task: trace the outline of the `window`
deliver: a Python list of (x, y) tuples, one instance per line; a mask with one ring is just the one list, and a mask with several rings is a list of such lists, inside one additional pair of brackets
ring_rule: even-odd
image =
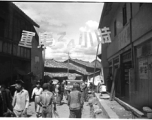
[(114, 36), (118, 35), (117, 34), (117, 25), (115, 24), (117, 24), (115, 19), (114, 24)]
[(125, 26), (127, 22), (127, 15), (126, 4), (123, 6), (123, 26)]
[(5, 20), (4, 19), (0, 17), (0, 37), (4, 37), (5, 25)]

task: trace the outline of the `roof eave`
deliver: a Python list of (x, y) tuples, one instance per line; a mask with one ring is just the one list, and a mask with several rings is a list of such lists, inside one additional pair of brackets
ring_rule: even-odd
[(12, 3), (12, 7), (21, 13), (28, 21), (36, 27), (39, 28), (40, 26), (35, 22), (27, 15), (18, 7), (13, 3), (11, 2)]

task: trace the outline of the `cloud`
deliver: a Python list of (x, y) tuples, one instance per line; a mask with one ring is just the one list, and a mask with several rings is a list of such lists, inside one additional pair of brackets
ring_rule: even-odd
[[(102, 3), (94, 4), (96, 3), (89, 3), (91, 4), (85, 3), (62, 3), (48, 2), (47, 4), (44, 2), (15, 2), (16, 5), (23, 11), (32, 19), (41, 26), (39, 27), (41, 28), (36, 28), (37, 32), (54, 32), (53, 36), (55, 40), (55, 46), (51, 48), (47, 48), (45, 57), (48, 58), (52, 58), (60, 61), (68, 59), (67, 58), (67, 53), (70, 52), (71, 57), (83, 60), (93, 60), (95, 59), (96, 51), (97, 41), (96, 37), (94, 33), (92, 33), (94, 46), (90, 46), (89, 36), (88, 39), (87, 44), (88, 44), (87, 48), (81, 46), (85, 45), (83, 40), (82, 45), (79, 45), (79, 36), (80, 31), (93, 31), (97, 29), (98, 27), (98, 22), (96, 21), (99, 21), (103, 5)], [(61, 32), (66, 32), (66, 36), (65, 36), (63, 41), (58, 41), (59, 36), (55, 35)], [(75, 42), (74, 46), (70, 45), (68, 46), (69, 41), (72, 40), (73, 38), (74, 44)], [(82, 16), (84, 17), (79, 17)]]
[(59, 32), (67, 27), (67, 24), (62, 20), (58, 18), (60, 17), (56, 14), (54, 14), (56, 9), (58, 8), (53, 7), (52, 9), (53, 4), (48, 4), (44, 3), (38, 4), (40, 3), (36, 3), (30, 2), (32, 3), (24, 2), (14, 2), (17, 6), (25, 12), (25, 14), (26, 14), (41, 26), (40, 27), (39, 29), (35, 29), (39, 32), (47, 32), (45, 31), (50, 32), (50, 31), (53, 32)]
[(99, 23), (95, 21), (91, 20), (88, 21), (84, 24), (86, 25), (81, 27), (78, 29), (82, 32), (90, 32), (98, 29)]
[(90, 20), (86, 22), (86, 25), (88, 29), (94, 30), (98, 29), (99, 23), (95, 21), (91, 20)]
[(88, 31), (87, 30), (87, 28), (85, 27), (81, 27), (78, 29), (82, 32)]
[(51, 48), (55, 50), (59, 49), (64, 48), (65, 44), (62, 42), (57, 42), (54, 44), (56, 45)]

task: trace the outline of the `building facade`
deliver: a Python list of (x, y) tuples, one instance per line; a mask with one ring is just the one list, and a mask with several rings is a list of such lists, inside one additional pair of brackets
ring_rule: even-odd
[[(108, 43), (102, 45), (102, 61), (104, 77), (107, 87), (111, 88), (111, 84), (108, 83), (112, 82), (106, 78), (111, 74), (114, 79), (114, 74), (117, 68), (118, 72), (117, 78), (115, 82), (115, 94), (116, 96), (139, 109), (140, 109), (144, 106), (148, 106), (152, 107), (152, 97), (151, 93), (152, 89), (152, 70), (151, 66), (152, 60), (152, 24), (151, 19), (152, 21), (152, 14), (151, 12), (152, 8), (152, 4), (140, 3), (105, 3), (104, 6), (100, 21), (99, 28), (109, 27), (111, 32), (111, 38), (112, 42), (110, 44)], [(109, 91), (110, 93), (110, 88)]]
[[(40, 27), (14, 4), (11, 2), (1, 2), (0, 5), (0, 55), (0, 83), (5, 83), (9, 85), (14, 84), (17, 79), (22, 79), (25, 83), (25, 88), (29, 86), (32, 82), (31, 81), (31, 74), (29, 73), (32, 73), (33, 79), (41, 79), (42, 77), (42, 67), (41, 62), (42, 64), (42, 50), (37, 48), (39, 41), (38, 36), (34, 27)], [(36, 34), (32, 41), (32, 49), (18, 46), (18, 44), (21, 38), (22, 30), (25, 30), (35, 32)]]

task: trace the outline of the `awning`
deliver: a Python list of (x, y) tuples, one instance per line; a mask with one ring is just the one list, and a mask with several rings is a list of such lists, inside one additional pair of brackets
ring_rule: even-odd
[(70, 74), (66, 73), (53, 73), (45, 72), (45, 75), (48, 75), (50, 77), (68, 77), (68, 75), (76, 76), (77, 77), (81, 77), (81, 75), (74, 73), (68, 73)]

